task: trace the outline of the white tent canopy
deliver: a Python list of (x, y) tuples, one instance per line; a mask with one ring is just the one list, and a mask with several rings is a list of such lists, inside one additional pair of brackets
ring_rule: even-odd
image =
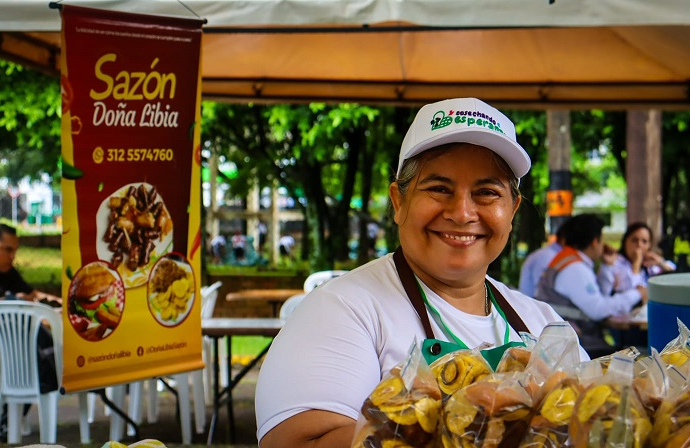
[[(127, 0), (81, 1), (63, 3), (112, 10), (205, 19), (202, 68), (204, 98), (240, 102), (352, 101), (381, 104), (417, 104), (453, 96), (478, 96), (500, 107), (533, 108), (646, 108), (685, 109), (690, 107), (690, 5), (687, 0), (555, 0), (551, 5), (548, 0), (190, 0)], [(45, 1), (27, 0), (0, 0), (0, 56), (58, 74), (60, 14)]]
[[(195, 16), (207, 19), (210, 27), (324, 25), (342, 24), (357, 25), (387, 22), (402, 22), (425, 26), (436, 26), (464, 28), (610, 26), (645, 25), (690, 25), (690, 6), (687, 0), (555, 0), (550, 5), (549, 0), (180, 0), (74, 0), (63, 3), (89, 7), (158, 15)], [(49, 8), (49, 2), (42, 0), (0, 0), (0, 31), (60, 31), (59, 13)]]

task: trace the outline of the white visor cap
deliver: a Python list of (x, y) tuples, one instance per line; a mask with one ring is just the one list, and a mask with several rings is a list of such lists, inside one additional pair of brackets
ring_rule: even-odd
[(531, 162), (525, 150), (517, 143), (514, 124), (501, 112), (480, 100), (473, 98), (458, 98), (445, 100), (423, 106), (417, 114), (402, 143), (397, 172), (398, 177), (405, 161), (429, 149), (450, 143), (470, 143), (488, 148), (500, 156), (509, 166), (519, 180), (530, 170)]

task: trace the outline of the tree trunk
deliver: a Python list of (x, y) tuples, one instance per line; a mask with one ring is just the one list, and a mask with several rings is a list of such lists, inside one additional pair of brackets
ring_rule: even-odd
[(646, 111), (628, 111), (627, 128), (627, 138), (628, 158), (626, 172), (628, 188), (627, 219), (628, 223), (640, 221), (647, 223), (656, 235), (661, 235), (661, 183), (660, 179), (661, 161), (661, 112), (657, 110), (650, 110)]

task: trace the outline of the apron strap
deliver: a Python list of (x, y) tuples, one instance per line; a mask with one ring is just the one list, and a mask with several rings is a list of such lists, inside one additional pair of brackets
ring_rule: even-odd
[(511, 327), (517, 332), (530, 332), (524, 322), (508, 302), (491, 282), (487, 282), (496, 301), (502, 311), (504, 312), (506, 319)]
[(429, 321), (427, 310), (413, 272), (403, 255), (402, 247), (399, 246), (394, 253), (393, 258), (396, 268), (404, 289), (410, 301), (418, 315), (424, 328), (427, 339), (435, 339), (434, 334)]
[[(402, 247), (399, 246), (393, 254), (393, 259), (404, 289), (408, 296), (421, 321), (428, 339), (434, 339), (434, 335), (430, 323), (427, 310), (413, 272), (403, 255)], [(517, 313), (508, 302), (491, 282), (487, 282), (498, 305), (504, 313), (509, 325), (517, 332), (529, 332), (529, 330)]]

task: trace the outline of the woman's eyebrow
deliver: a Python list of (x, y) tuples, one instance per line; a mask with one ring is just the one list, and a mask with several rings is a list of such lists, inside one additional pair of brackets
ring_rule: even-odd
[(494, 177), (488, 177), (486, 178), (478, 179), (475, 183), (476, 186), (481, 186), (492, 185), (497, 187), (506, 188), (507, 188), (505, 183), (503, 182), (498, 178)]
[(430, 182), (435, 182), (452, 183), (450, 179), (448, 177), (437, 174), (432, 173), (422, 179), (420, 179), (419, 184), (422, 184)]

